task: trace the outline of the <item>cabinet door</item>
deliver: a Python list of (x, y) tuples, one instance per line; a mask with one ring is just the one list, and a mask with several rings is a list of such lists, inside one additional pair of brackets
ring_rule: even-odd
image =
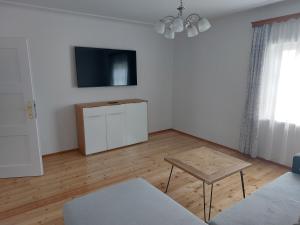
[(106, 112), (107, 128), (107, 143), (108, 149), (111, 149), (120, 147), (126, 145), (124, 128), (125, 116), (124, 105), (120, 105), (118, 106), (114, 106), (108, 107), (108, 108)]
[(85, 142), (85, 148), (86, 154), (90, 154), (98, 152), (105, 151), (107, 148), (106, 125), (106, 121), (105, 108), (101, 107), (97, 108), (84, 109), (84, 120)]
[(148, 140), (148, 130), (147, 109), (147, 105), (146, 101), (141, 103), (127, 104), (126, 107), (126, 141), (128, 145), (146, 141)]

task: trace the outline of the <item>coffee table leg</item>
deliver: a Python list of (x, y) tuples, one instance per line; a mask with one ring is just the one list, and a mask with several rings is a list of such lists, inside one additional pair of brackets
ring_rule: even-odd
[(242, 185), (243, 197), (244, 199), (245, 197), (245, 192), (244, 182), (244, 178), (243, 174), (244, 176), (243, 171), (240, 171), (241, 181)]
[(211, 189), (210, 202), (209, 211), (209, 215), (208, 220), (210, 220), (211, 216), (211, 210), (212, 204), (213, 190), (213, 184), (211, 184)]
[(203, 201), (204, 205), (203, 203), (204, 209), (203, 207), (204, 211), (204, 221), (207, 222), (206, 217), (206, 207), (205, 192), (205, 183), (203, 180)]
[(167, 193), (170, 181), (172, 175), (173, 167), (174, 167), (172, 164), (171, 170), (168, 181), (167, 186), (165, 192), (166, 193)]

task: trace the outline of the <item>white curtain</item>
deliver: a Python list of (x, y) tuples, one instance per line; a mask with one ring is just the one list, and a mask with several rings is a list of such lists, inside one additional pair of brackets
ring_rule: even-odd
[(292, 155), (300, 151), (300, 20), (293, 19), (286, 22), (273, 24), (271, 28), (270, 37), (264, 57), (264, 63), (262, 68), (261, 81), (259, 100), (259, 110), (258, 143), (258, 156), (273, 161), (290, 166), (292, 161)]

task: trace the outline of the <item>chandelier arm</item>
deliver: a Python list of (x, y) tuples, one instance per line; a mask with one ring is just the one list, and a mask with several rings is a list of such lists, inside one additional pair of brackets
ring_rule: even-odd
[(172, 21), (176, 18), (174, 16), (167, 16), (159, 20), (162, 21), (160, 22), (167, 23)]
[(170, 26), (173, 22), (175, 19), (175, 17), (173, 16), (167, 16), (163, 18), (159, 21), (165, 24), (166, 26)]

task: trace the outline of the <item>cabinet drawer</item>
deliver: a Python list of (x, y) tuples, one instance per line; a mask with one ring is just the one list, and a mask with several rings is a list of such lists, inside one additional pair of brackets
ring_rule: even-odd
[(95, 107), (91, 108), (84, 108), (83, 110), (83, 114), (84, 118), (102, 116), (106, 114), (107, 107)]

